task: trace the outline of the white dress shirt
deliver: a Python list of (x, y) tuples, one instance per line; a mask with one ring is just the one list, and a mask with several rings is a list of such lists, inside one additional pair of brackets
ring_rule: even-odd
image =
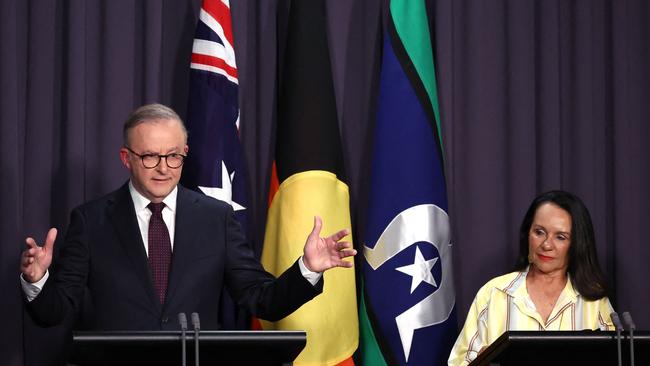
[[(147, 207), (151, 202), (151, 201), (138, 192), (134, 187), (130, 181), (129, 184), (129, 189), (133, 203), (141, 235), (144, 244), (144, 248), (148, 257), (148, 231), (150, 218), (152, 214), (151, 210)], [(168, 196), (163, 199), (165, 206), (162, 211), (162, 216), (169, 233), (172, 251), (174, 247), (175, 219), (177, 201), (178, 187), (175, 187)]]

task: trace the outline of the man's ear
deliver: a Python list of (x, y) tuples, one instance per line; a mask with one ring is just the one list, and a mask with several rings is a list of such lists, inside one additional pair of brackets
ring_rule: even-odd
[(122, 147), (119, 152), (120, 156), (120, 159), (123, 164), (127, 169), (131, 169), (131, 167), (129, 157), (129, 153), (127, 149), (123, 147)]

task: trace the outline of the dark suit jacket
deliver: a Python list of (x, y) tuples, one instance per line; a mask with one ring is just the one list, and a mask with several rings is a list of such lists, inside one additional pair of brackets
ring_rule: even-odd
[(175, 236), (166, 302), (161, 306), (155, 293), (145, 251), (127, 183), (119, 189), (97, 200), (85, 204), (73, 210), (67, 234), (54, 259), (51, 275), (40, 294), (27, 305), (29, 312), (40, 322), (50, 325), (61, 323), (66, 316), (74, 315), (81, 319), (82, 329), (103, 330), (144, 330), (179, 329), (176, 318), (179, 312), (200, 313), (202, 329), (217, 329), (219, 300), (222, 287), (226, 287), (236, 302), (261, 318), (272, 320), (283, 318), (322, 291), (322, 280), (314, 287), (301, 275), (297, 262), (277, 279), (264, 270), (245, 241), (244, 236), (230, 206), (220, 201), (178, 186)]

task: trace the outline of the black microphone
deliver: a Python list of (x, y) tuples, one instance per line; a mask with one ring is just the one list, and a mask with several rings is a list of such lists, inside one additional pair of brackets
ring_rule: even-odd
[(635, 362), (634, 357), (635, 359), (634, 348), (634, 338), (633, 334), (636, 327), (629, 312), (623, 312), (622, 315), (625, 325), (627, 325), (630, 335), (630, 359), (631, 357), (630, 366), (634, 366)]
[(198, 313), (194, 312), (192, 313), (191, 314), (191, 319), (194, 330), (195, 352), (195, 366), (199, 366), (199, 340), (200, 322)]
[(185, 313), (182, 312), (178, 314), (178, 318), (181, 329), (182, 352), (182, 366), (186, 366), (186, 332), (188, 328), (187, 318)]
[(623, 328), (623, 326), (617, 313), (613, 311), (610, 315), (610, 316), (615, 327), (617, 336), (616, 335), (617, 341), (618, 366), (622, 366), (622, 362), (621, 341), (621, 332)]

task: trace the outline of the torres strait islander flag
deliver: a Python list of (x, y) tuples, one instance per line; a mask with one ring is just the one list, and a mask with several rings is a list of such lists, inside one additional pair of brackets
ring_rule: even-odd
[[(239, 138), (238, 79), (233, 42), (233, 37), (229, 4), (228, 0), (204, 0), (199, 16), (192, 53), (190, 68), (190, 85), (187, 122), (189, 153), (183, 170), (182, 183), (186, 186), (223, 201), (231, 205), (245, 233), (247, 223), (247, 204), (246, 183), (247, 177), (243, 153)], [(222, 291), (219, 322), (222, 329), (248, 329), (250, 323), (246, 313), (238, 309), (226, 291)]]
[(457, 333), (455, 301), (452, 273), (452, 259), (448, 210), (433, 55), (424, 0), (391, 0), (384, 35), (377, 117), (372, 164), (367, 227), (363, 252), (363, 290), (360, 298), (361, 354), (364, 365), (445, 365)]
[[(345, 181), (341, 146), (326, 31), (324, 0), (291, 1), (286, 49), (279, 87), (277, 131), (274, 171), (269, 198), (270, 202), (262, 258), (265, 269), (277, 276), (291, 266), (303, 253), (304, 243), (314, 224), (314, 216), (321, 216), (323, 221), (321, 236), (328, 236), (343, 228), (351, 228), (348, 187)], [(273, 323), (262, 321), (262, 328), (276, 330), (307, 330), (307, 345), (293, 363), (299, 365), (320, 365), (353, 364), (352, 357), (358, 345), (358, 325), (354, 269), (334, 268), (324, 272), (324, 292), (282, 320)]]

